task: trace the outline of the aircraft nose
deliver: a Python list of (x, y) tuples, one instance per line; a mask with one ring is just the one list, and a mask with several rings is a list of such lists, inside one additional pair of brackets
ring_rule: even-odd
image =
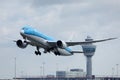
[(20, 34), (24, 34), (24, 30), (22, 30), (21, 29)]

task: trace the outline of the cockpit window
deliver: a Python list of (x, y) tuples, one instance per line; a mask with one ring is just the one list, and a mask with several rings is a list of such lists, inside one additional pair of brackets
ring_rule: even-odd
[(28, 26), (26, 26), (21, 29), (23, 30), (27, 30), (32, 29), (32, 27)]

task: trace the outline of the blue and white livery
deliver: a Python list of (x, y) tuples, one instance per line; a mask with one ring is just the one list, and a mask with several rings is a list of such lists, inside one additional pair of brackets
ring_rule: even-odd
[(35, 29), (29, 26), (25, 26), (21, 29), (20, 33), (24, 40), (25, 41), (19, 40), (15, 41), (18, 47), (21, 48), (25, 48), (28, 46), (26, 45), (31, 45), (36, 47), (37, 50), (35, 52), (36, 55), (41, 55), (41, 51), (40, 53), (39, 49), (42, 48), (44, 49), (44, 53), (50, 52), (48, 53), (52, 52), (56, 55), (63, 56), (69, 56), (74, 54), (75, 53), (83, 53), (80, 51), (73, 51), (68, 47), (71, 46), (80, 45), (84, 45), (92, 43), (101, 42), (109, 40), (115, 39), (117, 38), (112, 38), (100, 40), (91, 41), (77, 42), (65, 42), (61, 40), (55, 40), (55, 39), (44, 34), (40, 32), (39, 32)]

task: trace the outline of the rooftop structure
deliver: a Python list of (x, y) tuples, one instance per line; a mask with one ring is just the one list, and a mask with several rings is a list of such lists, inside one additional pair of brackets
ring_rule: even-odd
[(61, 78), (67, 77), (71, 78), (80, 77), (85, 77), (86, 75), (86, 73), (82, 70), (84, 69), (70, 69), (70, 71), (56, 71), (56, 77), (60, 77), (58, 78), (63, 77)]

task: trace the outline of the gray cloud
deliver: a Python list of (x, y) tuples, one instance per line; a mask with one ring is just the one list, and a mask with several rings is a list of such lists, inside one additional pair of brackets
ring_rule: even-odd
[(66, 4), (75, 3), (81, 2), (83, 0), (31, 0), (33, 5), (39, 7), (39, 6), (43, 6), (56, 5)]

